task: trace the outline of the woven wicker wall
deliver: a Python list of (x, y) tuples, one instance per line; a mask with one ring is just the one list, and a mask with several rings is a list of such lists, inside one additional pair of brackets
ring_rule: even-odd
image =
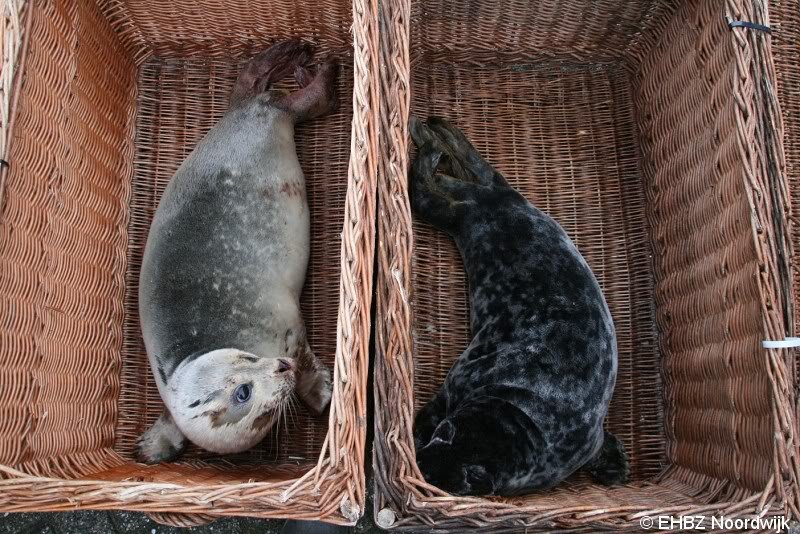
[(654, 35), (649, 31), (676, 2), (652, 0), (575, 0), (569, 1), (527, 0), (433, 0), (412, 3), (411, 48), (444, 53), (486, 51), (494, 55), (498, 52), (570, 57), (582, 61), (589, 59), (617, 59), (629, 49), (638, 49)]
[(645, 184), (657, 283), (656, 296), (668, 415), (667, 426), (670, 461), (698, 473), (733, 481), (755, 490), (763, 488), (772, 470), (770, 385), (763, 351), (762, 298), (757, 277), (760, 259), (752, 238), (751, 214), (744, 177), (746, 165), (738, 143), (736, 94), (732, 85), (737, 67), (730, 31), (711, 2), (681, 9), (672, 19), (665, 33), (671, 37), (658, 44), (640, 67), (635, 82), (639, 122), (643, 140)]
[[(794, 218), (800, 210), (800, 89), (800, 7), (796, 0), (777, 0), (772, 3), (771, 20), (776, 29), (772, 46), (777, 74), (777, 88), (784, 126), (783, 148), (785, 153), (786, 171)], [(800, 358), (797, 351), (791, 351), (789, 365), (794, 364), (794, 381), (795, 385), (800, 375)], [(800, 262), (794, 261), (793, 268), (794, 292), (795, 296), (800, 295)], [(800, 225), (794, 223), (792, 239), (795, 251), (800, 250)], [(800, 330), (800, 314), (796, 314), (799, 305), (795, 303), (795, 321), (794, 328), (795, 336)], [(800, 425), (800, 405), (796, 411), (796, 419)]]
[(132, 169), (133, 120), (136, 90), (136, 69), (100, 11), (89, 2), (47, 5), (31, 20), (31, 36), (16, 118), (0, 217), (0, 369), (2, 385), (0, 389), (0, 464), (20, 465), (29, 472), (74, 475), (109, 464), (117, 412), (122, 329), (127, 209)]
[(296, 36), (319, 43), (318, 53), (350, 50), (352, 46), (351, 26), (353, 22), (352, 2), (340, 0), (330, 0), (303, 2), (259, 0), (250, 2), (234, 2), (222, 0), (100, 0), (109, 19), (114, 21), (119, 34), (123, 35), (136, 56), (143, 57), (142, 49), (158, 57), (242, 57), (277, 39)]

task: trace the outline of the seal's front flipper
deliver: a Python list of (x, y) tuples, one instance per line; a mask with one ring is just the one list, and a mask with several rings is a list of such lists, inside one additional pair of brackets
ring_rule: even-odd
[(604, 442), (594, 458), (584, 465), (584, 469), (589, 472), (593, 479), (597, 482), (604, 485), (612, 485), (623, 484), (628, 481), (629, 473), (629, 463), (628, 456), (623, 445), (617, 437), (606, 431), (604, 434)]
[(307, 345), (304, 361), (299, 364), (296, 389), (299, 398), (315, 415), (321, 415), (330, 402), (332, 395), (332, 383), (330, 370), (322, 364)]
[(169, 412), (165, 410), (148, 430), (137, 440), (137, 460), (144, 463), (153, 464), (175, 460), (183, 451), (187, 444), (187, 439), (174, 422)]

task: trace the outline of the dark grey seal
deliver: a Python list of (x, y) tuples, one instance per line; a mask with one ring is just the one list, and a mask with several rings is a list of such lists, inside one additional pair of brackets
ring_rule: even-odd
[[(294, 124), (326, 113), (335, 107), (335, 64), (323, 63), (313, 75), (305, 66), (310, 59), (311, 49), (297, 39), (278, 43), (253, 58), (241, 72), (232, 91), (230, 108), (187, 158), (166, 187), (150, 229), (141, 270), (139, 296), (142, 331), (152, 370), (167, 410), (139, 440), (139, 459), (152, 463), (174, 459), (185, 447), (187, 438), (204, 449), (220, 453), (240, 452), (257, 444), (278, 420), (295, 393), (316, 413), (321, 413), (331, 398), (330, 372), (316, 359), (307, 342), (299, 301), (310, 253), (309, 218), (304, 177), (297, 158), (294, 141)], [(291, 94), (269, 90), (272, 83), (292, 73), (302, 88)]]
[(532, 205), (483, 159), (460, 131), (440, 118), (430, 118), (426, 125), (412, 117), (411, 134), (419, 150), (410, 173), (410, 198), (415, 215), (452, 235), (462, 256), (470, 287), (472, 341), (451, 369), (441, 390), (416, 415), (414, 433), (418, 466), (428, 482), (451, 493), (466, 495), (512, 495), (555, 486), (578, 469), (586, 469), (601, 484), (623, 483), (628, 477), (628, 459), (620, 441), (602, 428), (614, 387), (617, 369), (616, 337), (612, 318), (599, 285), (583, 257), (558, 223)]

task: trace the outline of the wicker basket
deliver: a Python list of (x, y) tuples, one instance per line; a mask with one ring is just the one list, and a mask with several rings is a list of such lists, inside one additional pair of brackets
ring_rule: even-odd
[[(762, 342), (793, 336), (793, 316), (791, 256), (791, 225), (770, 33), (727, 21), (770, 22), (763, 0), (629, 1), (384, 0), (381, 5), (382, 158), (379, 167), (379, 217), (375, 389), (376, 520), (382, 527), (456, 529), (474, 526), (501, 530), (518, 528), (637, 529), (644, 516), (721, 515), (727, 518), (792, 514), (797, 518), (800, 498), (798, 459), (795, 350), (763, 348)], [(424, 483), (415, 463), (412, 430), (414, 412), (433, 395), (469, 339), (467, 291), (461, 261), (451, 239), (410, 215), (407, 188), (410, 143), (406, 126), (410, 111), (421, 117), (433, 114), (452, 119), (515, 186), (565, 227), (598, 275), (615, 319), (619, 345), (619, 377), (606, 425), (624, 441), (632, 461), (632, 483), (607, 489), (578, 474), (554, 490), (516, 498), (463, 498), (450, 496)], [(779, 1), (781, 12), (790, 13), (794, 40), (785, 35), (783, 68), (795, 114), (798, 108), (797, 2)], [(792, 131), (794, 174), (797, 182), (797, 131)]]
[[(162, 521), (187, 526), (222, 514), (315, 519), (351, 524), (363, 513), (366, 398), (373, 265), (377, 151), (377, 8), (364, 0), (325, 0), (308, 4), (291, 0), (232, 1), (194, 0), (45, 0), (28, 3), (20, 22), (21, 1), (5, 0), (3, 92), (9, 94), (11, 68), (18, 57), (12, 104), (4, 109), (3, 125), (11, 145), (3, 154), (0, 229), (0, 511), (46, 511), (93, 508), (149, 511)], [(147, 466), (133, 462), (135, 440), (157, 416), (162, 406), (140, 338), (136, 297), (139, 269), (147, 231), (161, 191), (183, 158), (226, 109), (229, 92), (242, 61), (272, 42), (293, 35), (313, 40), (318, 54), (339, 56), (341, 108), (336, 113), (298, 128), (299, 157), (307, 178), (312, 224), (312, 254), (302, 305), (312, 349), (334, 369), (334, 392), (329, 417), (315, 418), (300, 409), (288, 433), (269, 435), (262, 445), (245, 453), (221, 458), (191, 448), (177, 464)]]

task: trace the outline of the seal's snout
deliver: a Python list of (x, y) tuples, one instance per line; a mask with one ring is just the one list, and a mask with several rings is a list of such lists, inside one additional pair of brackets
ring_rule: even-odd
[(276, 374), (282, 374), (293, 371), (295, 366), (293, 361), (286, 359), (280, 358), (277, 365)]

